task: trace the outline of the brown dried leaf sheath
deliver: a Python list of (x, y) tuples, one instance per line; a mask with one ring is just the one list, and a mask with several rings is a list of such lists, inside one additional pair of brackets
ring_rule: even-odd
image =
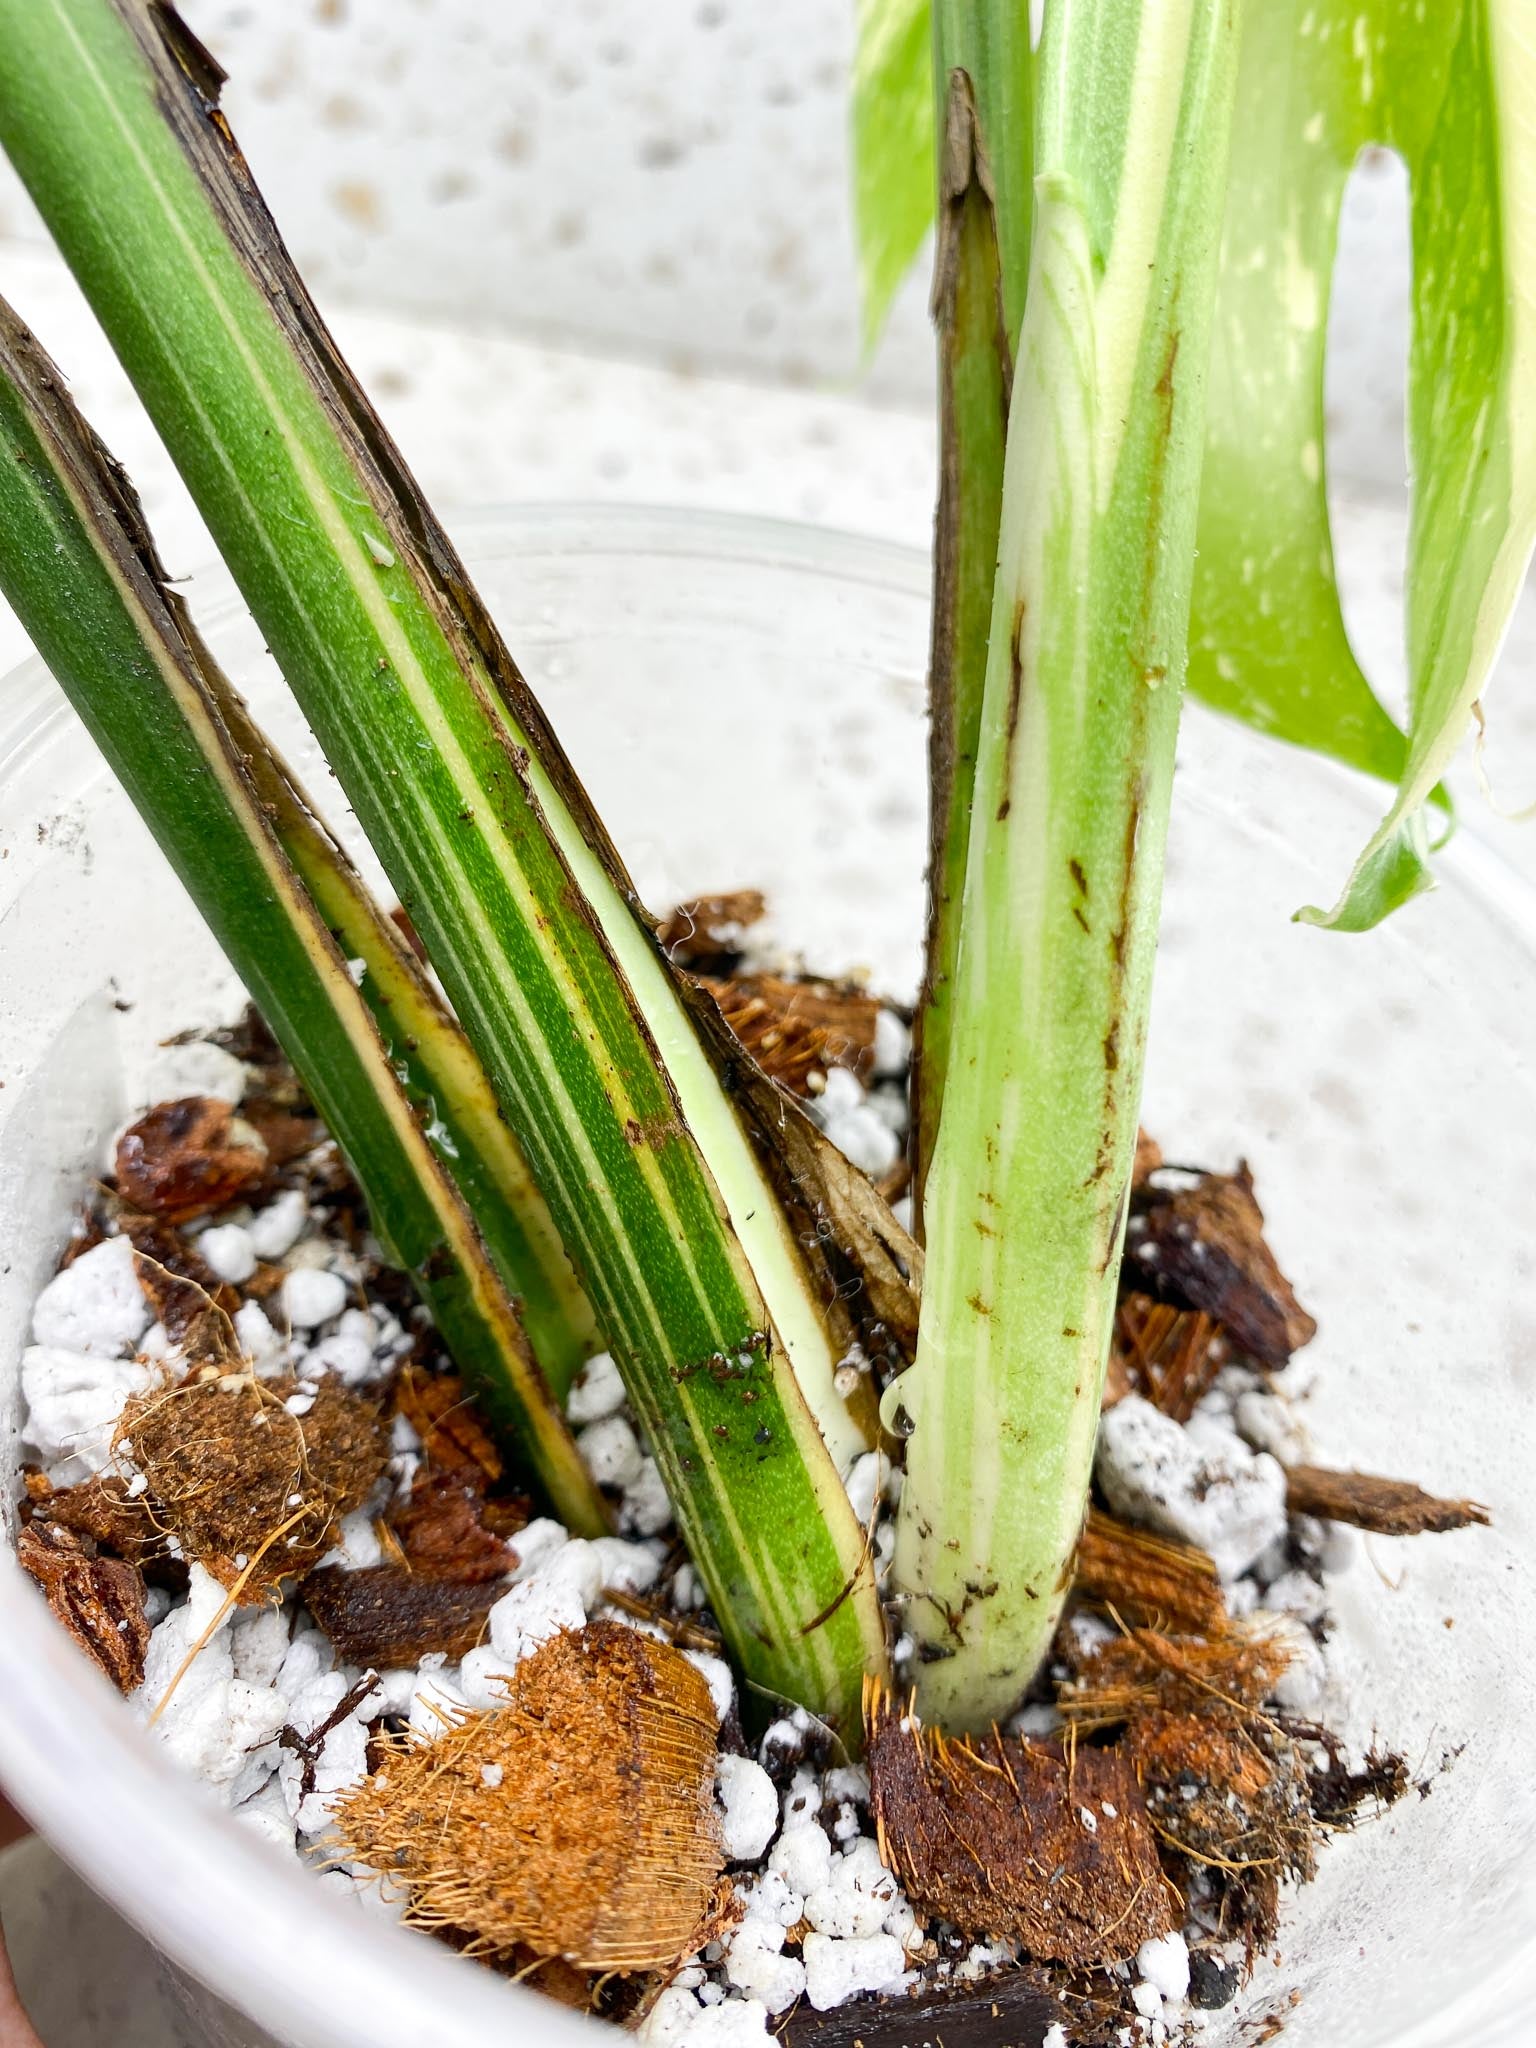
[(1341, 1472), (1313, 1466), (1294, 1466), (1287, 1469), (1287, 1505), (1290, 1512), (1346, 1523), (1374, 1533), (1399, 1536), (1448, 1531), (1491, 1522), (1488, 1509), (1473, 1501), (1435, 1497), (1411, 1483), (1354, 1472)]
[(705, 977), (701, 980), (739, 1041), (769, 1076), (800, 1096), (809, 1092), (812, 1075), (824, 1074), (830, 1067), (843, 1067), (862, 1077), (872, 1069), (878, 1002), (864, 989), (825, 982), (760, 975), (723, 979)]
[(1090, 1508), (1076, 1558), (1074, 1590), (1079, 1596), (1112, 1608), (1125, 1623), (1198, 1634), (1221, 1627), (1226, 1618), (1226, 1607), (1216, 1567), (1207, 1554), (1189, 1545), (1167, 1539)]
[(1316, 1322), (1302, 1309), (1263, 1238), (1263, 1219), (1246, 1165), (1234, 1175), (1207, 1174), (1193, 1187), (1162, 1188), (1155, 1179), (1138, 1192), (1127, 1235), (1124, 1267), (1129, 1284), (1211, 1314), (1249, 1355), (1266, 1367), (1279, 1369), (1316, 1334)]
[[(151, 1523), (176, 1535), (185, 1554), (229, 1585), (247, 1568), (236, 1560), (257, 1561), (240, 1594), (247, 1602), (263, 1599), (280, 1578), (305, 1572), (329, 1546), (336, 1520), (363, 1504), (384, 1467), (388, 1443), (377, 1409), (326, 1375), (312, 1391), (291, 1380), (262, 1381), (249, 1374), (210, 1373), (129, 1400), (116, 1437), (149, 1482), (142, 1499)], [(286, 1402), (313, 1394), (304, 1413), (293, 1414)]]
[(144, 1611), (144, 1583), (136, 1567), (120, 1560), (91, 1556), (82, 1538), (60, 1525), (44, 1523), (21, 1530), (17, 1545), (18, 1561), (42, 1589), (54, 1616), (124, 1694), (133, 1691), (142, 1681), (150, 1630)]
[(1163, 1876), (1134, 1768), (1118, 1750), (1028, 1742), (998, 1734), (949, 1741), (934, 1729), (918, 1729), (883, 1689), (871, 1688), (866, 1701), (867, 1760), (881, 1854), (915, 1905), (951, 1921), (965, 1936), (1019, 1940), (1035, 1959), (1082, 1966), (1122, 1960), (1178, 1924), (1178, 1901)]
[(214, 1098), (194, 1096), (157, 1104), (123, 1133), (116, 1150), (116, 1176), (121, 1195), (135, 1207), (178, 1223), (234, 1203), (255, 1189), (267, 1170), (269, 1156), (253, 1128), (236, 1118), (229, 1104)]
[(411, 1918), (466, 1929), (492, 1950), (524, 1947), (595, 1970), (665, 1970), (690, 1951), (712, 1906), (713, 1888), (725, 1861), (711, 1812), (717, 1724), (706, 1684), (683, 1654), (617, 1623), (599, 1621), (556, 1637), (515, 1667), (505, 1708), (471, 1714), (429, 1743), (401, 1741), (336, 1816), (345, 1851), (411, 1886)]

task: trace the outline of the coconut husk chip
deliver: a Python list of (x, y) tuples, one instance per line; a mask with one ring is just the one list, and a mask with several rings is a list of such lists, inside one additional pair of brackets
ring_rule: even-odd
[(759, 890), (745, 889), (691, 898), (677, 905), (658, 927), (657, 938), (674, 965), (696, 973), (728, 974), (742, 955), (746, 931), (760, 922), (766, 914), (766, 900)]
[(871, 1684), (866, 1697), (866, 1757), (881, 1855), (915, 1906), (950, 1921), (967, 1937), (1018, 1941), (1037, 1960), (1077, 1967), (1121, 1961), (1179, 1924), (1179, 1901), (1163, 1875), (1134, 1766), (1119, 1749), (1026, 1740), (998, 1733), (953, 1740), (920, 1724), (883, 1689)]
[(1201, 1637), (1171, 1637), (1146, 1628), (1132, 1631), (1096, 1649), (1059, 1700), (1063, 1712), (1079, 1727), (1122, 1726), (1121, 1744), (1141, 1780), (1152, 1824), (1165, 1847), (1197, 1864), (1229, 1873), (1264, 1871), (1306, 1879), (1315, 1871), (1316, 1846), (1307, 1755), (1288, 1725), (1264, 1706), (1290, 1664), (1291, 1648), (1258, 1623), (1232, 1622)]
[(247, 1603), (266, 1599), (281, 1579), (305, 1573), (331, 1545), (338, 1519), (364, 1504), (385, 1466), (388, 1441), (377, 1407), (327, 1376), (311, 1387), (290, 1379), (267, 1380), (208, 1366), (182, 1381), (133, 1397), (124, 1408), (114, 1444), (148, 1482), (139, 1497), (147, 1519)]
[(1202, 1311), (1167, 1304), (1135, 1290), (1124, 1294), (1117, 1305), (1104, 1397), (1106, 1408), (1133, 1393), (1141, 1396), (1176, 1421), (1186, 1423), (1233, 1354), (1231, 1344), (1216, 1320)]
[(388, 1749), (380, 1766), (335, 1812), (343, 1851), (409, 1887), (415, 1922), (467, 1930), (487, 1952), (522, 1949), (594, 1970), (666, 1970), (693, 1950), (714, 1915), (716, 1883), (725, 1862), (712, 1811), (717, 1725), (706, 1682), (681, 1652), (617, 1623), (599, 1621), (556, 1636), (514, 1667), (502, 1708), (465, 1713), (430, 1741), (401, 1737)]
[(878, 1000), (862, 987), (805, 978), (757, 975), (727, 978), (699, 977), (737, 1039), (770, 1077), (801, 1097), (820, 1086), (829, 1068), (841, 1067), (865, 1079), (873, 1069)]
[(1226, 1603), (1216, 1566), (1208, 1553), (1122, 1521), (1090, 1506), (1075, 1559), (1073, 1590), (1079, 1598), (1113, 1611), (1123, 1622), (1179, 1631), (1199, 1632), (1220, 1627), (1226, 1619)]

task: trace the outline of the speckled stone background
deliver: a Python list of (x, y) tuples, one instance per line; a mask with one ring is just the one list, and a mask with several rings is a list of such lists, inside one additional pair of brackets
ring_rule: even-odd
[[(477, 0), (183, 0), (185, 14), (232, 74), (226, 104), (279, 221), (337, 332), (434, 501), (453, 505), (611, 499), (757, 511), (926, 545), (931, 519), (933, 462), (925, 276), (911, 279), (873, 363), (860, 363), (844, 125), (853, 0)], [(1403, 176), (1388, 157), (1362, 164), (1346, 207), (1331, 336), (1327, 459), (1339, 509), (1340, 575), (1352, 632), (1390, 689), (1401, 675), (1396, 602), (1404, 524), (1401, 396), (1407, 285)], [(182, 2038), (142, 1950), (35, 1844), (0, 1856), (0, 1903), (50, 2048), (144, 2048)], [(93, 420), (136, 475), (173, 571), (191, 570), (212, 553), (201, 525), (17, 183), (0, 163), (0, 286), (53, 351)], [(1536, 795), (1536, 621), (1528, 603), (1513, 632), (1490, 713), (1496, 777), (1512, 799)], [(1536, 838), (1487, 812), (1465, 762), (1454, 778), (1465, 820), (1536, 882)], [(0, 604), (0, 677), (27, 651), (14, 619)], [(103, 1967), (60, 1970), (59, 1958), (82, 1955)]]
[[(700, 372), (730, 372), (794, 386), (859, 386), (862, 397), (926, 406), (931, 382), (924, 276), (911, 279), (875, 360), (861, 378), (846, 164), (846, 108), (853, 0), (569, 0), (557, 9), (527, 0), (182, 0), (185, 14), (232, 75), (225, 104), (305, 274), (327, 305), (358, 304)], [(1399, 398), (1405, 282), (1401, 182), (1384, 157), (1364, 168), (1346, 223), (1342, 333), (1349, 406), (1339, 412), (1343, 472), (1401, 481)], [(8, 173), (0, 173), (0, 236), (41, 237), (41, 227)]]

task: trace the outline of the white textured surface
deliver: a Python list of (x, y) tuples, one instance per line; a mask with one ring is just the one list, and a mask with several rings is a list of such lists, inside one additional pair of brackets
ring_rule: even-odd
[[(925, 546), (932, 518), (933, 428), (927, 416), (876, 409), (848, 396), (779, 389), (557, 352), (515, 341), (330, 305), (339, 340), (433, 503), (445, 507), (515, 502), (584, 501), (687, 505), (800, 519)], [(173, 575), (212, 560), (212, 543), (73, 282), (51, 250), (0, 247), (0, 288), (53, 354), (82, 408), (132, 474)], [(0, 600), (0, 677), (21, 657), (27, 642)]]
[[(789, 382), (850, 383), (859, 373), (859, 328), (847, 164), (847, 68), (852, 45), (853, 0), (570, 0), (561, 8), (520, 0), (182, 0), (187, 17), (231, 73), (224, 103), (304, 273), (327, 306), (352, 302), (654, 361)], [(1365, 167), (1346, 208), (1340, 318), (1348, 408), (1336, 408), (1342, 473), (1400, 483), (1400, 343), (1382, 340), (1406, 307), (1406, 250), (1390, 164), (1380, 155)], [(874, 392), (927, 408), (932, 381), (925, 314), (926, 259), (904, 289), (870, 375)], [(9, 174), (0, 166), (0, 232), (42, 232)]]
[[(852, 0), (571, 0), (559, 8), (513, 0), (182, 0), (187, 17), (232, 74), (224, 104), (302, 269), (328, 303), (342, 299), (436, 317), (445, 309), (482, 327), (684, 364), (735, 368), (777, 380), (850, 379), (858, 366), (858, 319), (847, 187), (845, 117)], [(911, 280), (877, 375), (887, 389), (922, 398), (928, 389), (923, 278)], [(0, 232), (42, 233), (9, 173), (0, 178)]]

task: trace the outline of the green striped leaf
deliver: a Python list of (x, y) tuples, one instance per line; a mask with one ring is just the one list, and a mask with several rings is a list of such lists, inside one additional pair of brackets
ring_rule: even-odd
[(603, 1346), (597, 1323), (515, 1139), (500, 1114), (485, 1072), (395, 923), (381, 912), (356, 868), (318, 817), (282, 760), (253, 723), (244, 704), (209, 657), (201, 663), (213, 705), (239, 753), (266, 817), (345, 957), (364, 966), (361, 987), (418, 1121), (471, 1212), (493, 1259), (517, 1301), (520, 1317), (544, 1378), (561, 1401), (582, 1364)]
[(1003, 508), (942, 1119), (925, 1195), (927, 1265), (917, 1362), (887, 1393), (887, 1417), (909, 1435), (894, 1571), (919, 1648), (918, 1706), (950, 1726), (983, 1727), (1012, 1708), (1052, 1639), (1084, 1510), (1111, 1326), (1138, 1105), (1183, 675), (1199, 476), (1203, 398), (1236, 55), (1233, 9), (1223, 0), (1058, 0), (1041, 44), (1032, 265), (1010, 406)]
[(418, 931), (519, 1142), (618, 1361), (722, 1624), (749, 1680), (856, 1726), (862, 1672), (883, 1662), (883, 1627), (862, 1538), (838, 1476), (863, 1439), (834, 1388), (842, 1312), (790, 1226), (586, 799), (453, 553), (317, 317), (215, 108), (220, 74), (168, 8), (138, 0), (0, 0), (0, 136), (123, 360)]
[(386, 1256), (411, 1274), (460, 1367), (473, 1379), (511, 1451), (568, 1525), (599, 1534), (607, 1515), (530, 1349), (513, 1304), (467, 1211), (427, 1143), (374, 1022), (330, 933), (266, 821), (259, 792), (247, 770), (251, 734), (236, 745), (213, 705), (230, 694), (165, 579), (130, 487), (70, 403), (60, 375), (15, 316), (0, 301), (0, 587), (143, 815), (288, 1054), (357, 1176)]

